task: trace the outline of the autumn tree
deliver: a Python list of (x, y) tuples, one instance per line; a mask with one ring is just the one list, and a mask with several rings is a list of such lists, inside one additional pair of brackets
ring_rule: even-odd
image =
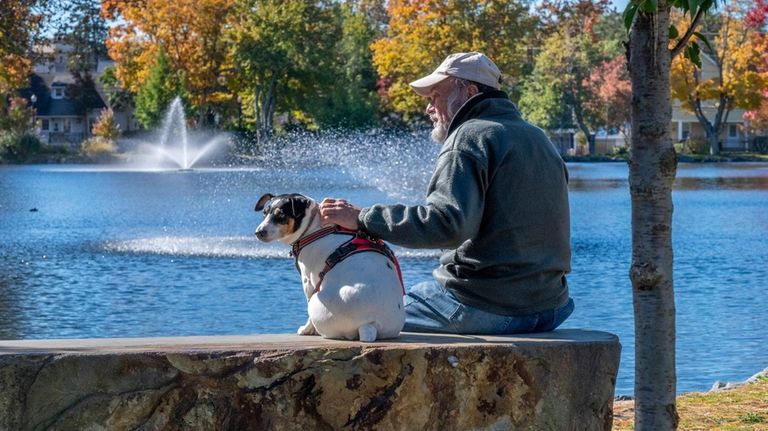
[(608, 129), (613, 129), (626, 135), (628, 131), (626, 127), (629, 121), (631, 98), (631, 85), (624, 55), (621, 55), (603, 62), (592, 69), (584, 85), (588, 94), (593, 96), (584, 101), (585, 110), (589, 111), (597, 123)]
[(115, 20), (116, 25), (110, 29), (107, 45), (110, 56), (117, 62), (117, 78), (135, 95), (148, 78), (159, 52), (163, 50), (169, 59), (172, 70), (185, 77), (184, 85), (189, 94), (188, 99), (197, 113), (198, 124), (211, 124), (219, 105), (231, 104), (231, 96), (224, 87), (222, 74), (225, 67), (226, 47), (223, 36), (228, 17), (235, 0), (102, 0), (102, 12), (106, 18)]
[(18, 118), (19, 101), (12, 101), (17, 90), (28, 85), (28, 76), (32, 69), (33, 61), (31, 47), (39, 40), (40, 32), (45, 16), (44, 12), (45, 2), (41, 0), (2, 0), (0, 4), (0, 124), (3, 128), (29, 125), (12, 125), (10, 120)]
[(513, 98), (517, 98), (515, 85), (522, 77), (528, 59), (529, 39), (537, 21), (529, 14), (527, 2), (519, 1), (484, 0), (480, 2), (436, 0), (393, 0), (386, 3), (389, 19), (386, 36), (374, 42), (372, 46), (374, 63), (381, 79), (380, 95), (385, 106), (403, 115), (406, 120), (424, 113), (424, 100), (409, 88), (408, 83), (433, 71), (447, 55), (453, 52), (479, 51), (485, 53), (497, 64), (504, 74), (503, 89), (512, 93)]
[(627, 121), (627, 116), (620, 118), (627, 106), (629, 87), (628, 75), (622, 73), (621, 34), (615, 30), (620, 27), (618, 14), (607, 14), (608, 3), (603, 0), (563, 0), (554, 5), (546, 1), (545, 29), (548, 36), (543, 39), (541, 50), (536, 57), (533, 71), (522, 86), (521, 111), (533, 122), (547, 129), (558, 129), (575, 125), (589, 140), (591, 153), (593, 149), (592, 135), (599, 127), (619, 128)]
[(0, 68), (0, 99), (5, 99), (10, 92), (23, 86), (31, 67), (31, 63), (28, 57), (28, 44), (30, 40), (29, 26), (36, 24), (39, 19), (33, 15), (32, 8), (35, 2), (31, 0), (10, 0), (0, 2), (0, 60), (3, 64)]
[(119, 126), (114, 117), (114, 113), (112, 109), (107, 108), (102, 110), (99, 117), (92, 127), (92, 136), (81, 144), (81, 151), (88, 157), (95, 160), (104, 160), (110, 158), (117, 150), (117, 146), (115, 142), (120, 133)]
[[(768, 24), (768, 0), (756, 0), (746, 16), (745, 23), (748, 29), (753, 30), (752, 39), (752, 43), (758, 46), (768, 46), (768, 32), (766, 28)], [(768, 133), (768, 88), (765, 88), (762, 93), (763, 97), (758, 107), (745, 113), (745, 118), (748, 122), (751, 133)], [(755, 65), (755, 70), (761, 73), (768, 72), (768, 56), (763, 56), (763, 61)], [(764, 52), (768, 52), (768, 48), (764, 48)]]
[[(670, 133), (671, 112), (670, 75), (672, 59), (680, 55), (697, 61), (699, 51), (698, 42), (692, 40), (702, 17), (715, 6), (715, 0), (630, 0), (624, 13), (625, 24), (629, 32), (627, 55), (632, 88), (631, 119), (632, 128), (629, 167), (629, 185), (631, 200), (632, 236), (632, 261), (628, 276), (632, 284), (635, 324), (635, 430), (674, 430), (677, 426), (675, 348), (676, 335), (672, 237), (671, 233), (673, 208), (671, 192), (676, 172), (676, 156)], [(673, 9), (682, 12), (687, 18), (685, 25), (671, 29), (670, 13)]]
[(710, 66), (714, 73), (707, 73), (707, 68), (692, 63), (684, 58), (678, 57), (672, 62), (672, 96), (681, 102), (684, 109), (694, 113), (705, 132), (710, 154), (719, 153), (721, 135), (733, 109), (740, 108), (747, 110), (758, 109), (763, 99), (763, 91), (768, 88), (768, 70), (758, 70), (757, 65), (764, 64), (768, 55), (768, 45), (765, 38), (759, 36), (759, 30), (747, 25), (748, 7), (754, 2), (745, 0), (731, 0), (724, 8), (722, 13), (705, 17), (702, 21), (702, 28), (700, 33), (714, 35), (714, 40), (706, 44), (702, 44), (699, 62)]

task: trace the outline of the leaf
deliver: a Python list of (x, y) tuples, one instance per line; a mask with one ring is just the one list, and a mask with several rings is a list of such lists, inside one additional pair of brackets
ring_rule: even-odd
[(708, 49), (710, 53), (714, 53), (715, 51), (711, 45), (707, 37), (703, 34), (699, 32), (694, 32), (694, 35), (705, 44)]
[(687, 58), (700, 69), (702, 67), (701, 63), (700, 52), (700, 48), (696, 42), (693, 42), (686, 48), (684, 56)]
[(679, 33), (675, 25), (674, 24), (670, 24), (669, 28), (669, 32), (668, 34), (670, 39), (676, 39), (679, 35)]
[(629, 2), (623, 13), (624, 22), (625, 28), (629, 31), (631, 27), (638, 8), (638, 4)]
[(703, 1), (704, 0), (688, 0), (688, 9), (690, 12), (692, 17), (696, 12), (701, 5)]
[(656, 13), (658, 10), (658, 0), (643, 0), (641, 4), (640, 5), (640, 10), (641, 10), (648, 13)]

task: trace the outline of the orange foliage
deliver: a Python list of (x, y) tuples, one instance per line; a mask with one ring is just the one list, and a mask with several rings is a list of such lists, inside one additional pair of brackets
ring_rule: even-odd
[(1, 0), (0, 5), (0, 95), (5, 95), (25, 85), (32, 66), (31, 62), (27, 55), (28, 46), (33, 32), (39, 24), (42, 17), (34, 13), (32, 9), (34, 2), (27, 0)]
[(716, 36), (711, 42), (714, 51), (705, 50), (706, 55), (702, 56), (702, 70), (698, 70), (689, 60), (680, 55), (674, 59), (671, 69), (671, 91), (674, 98), (681, 101), (687, 110), (694, 111), (697, 101), (722, 99), (729, 105), (724, 108), (728, 110), (733, 108), (754, 109), (761, 105), (763, 93), (768, 87), (768, 70), (758, 67), (768, 63), (768, 45), (765, 39), (747, 26), (742, 2), (732, 1), (723, 13), (722, 23)]
[(166, 52), (175, 70), (182, 72), (186, 80), (185, 84), (192, 104), (198, 107), (217, 102), (216, 91), (222, 86), (219, 82), (225, 59), (225, 47), (221, 37), (226, 18), (235, 0), (102, 0), (102, 14), (109, 19), (120, 19), (119, 24), (111, 28), (107, 44), (110, 56), (117, 62), (117, 75), (123, 86), (135, 93), (146, 80), (161, 46)]

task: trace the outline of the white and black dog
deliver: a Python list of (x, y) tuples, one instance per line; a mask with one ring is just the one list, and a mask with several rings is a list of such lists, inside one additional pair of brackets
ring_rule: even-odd
[(259, 240), (266, 242), (277, 240), (292, 246), (292, 254), (302, 278), (303, 288), (308, 301), (308, 321), (296, 331), (301, 335), (319, 334), (326, 338), (356, 340), (370, 342), (380, 339), (397, 337), (403, 328), (405, 317), (403, 302), (404, 291), (399, 266), (393, 253), (382, 241), (369, 238), (363, 234), (334, 226), (321, 227), (318, 203), (311, 198), (298, 194), (273, 195), (265, 194), (257, 201), (255, 211), (263, 211), (265, 218), (257, 227), (255, 234)]

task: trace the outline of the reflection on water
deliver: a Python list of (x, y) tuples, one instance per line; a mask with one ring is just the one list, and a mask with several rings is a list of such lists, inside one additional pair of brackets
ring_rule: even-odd
[[(726, 164), (679, 164), (673, 190), (741, 189), (748, 190), (768, 190), (768, 169), (765, 164), (755, 163), (730, 163)], [(623, 188), (628, 189), (628, 170), (626, 164), (622, 162), (611, 163), (601, 164), (601, 168), (594, 168), (592, 163), (579, 163), (569, 164), (569, 189), (573, 191)]]
[[(378, 202), (419, 202), (423, 195), (435, 148), (414, 146), (418, 151), (373, 150), (338, 153), (315, 158), (310, 166), (296, 165), (303, 155), (276, 167), (271, 159), (249, 168), (205, 169), (192, 172), (131, 171), (84, 166), (0, 166), (0, 338), (118, 337), (293, 332), (305, 319), (305, 300), (286, 246), (256, 242), (251, 235), (261, 216), (253, 212), (254, 200), (263, 193), (301, 192), (319, 199), (325, 196), (345, 197), (363, 206)], [(675, 253), (675, 283), (678, 317), (678, 390), (705, 390), (716, 380), (742, 380), (768, 364), (768, 340), (764, 320), (768, 297), (764, 292), (768, 271), (768, 164), (741, 163), (737, 164), (680, 164), (673, 196), (675, 207), (673, 238)], [(617, 393), (631, 393), (634, 349), (631, 287), (627, 276), (631, 253), (630, 210), (626, 163), (569, 164), (571, 194), (573, 270), (568, 279), (577, 310), (564, 327), (605, 330), (620, 335), (623, 347)], [(438, 251), (398, 249), (407, 286), (428, 278), (437, 262)], [(344, 161), (333, 165), (333, 157)]]

